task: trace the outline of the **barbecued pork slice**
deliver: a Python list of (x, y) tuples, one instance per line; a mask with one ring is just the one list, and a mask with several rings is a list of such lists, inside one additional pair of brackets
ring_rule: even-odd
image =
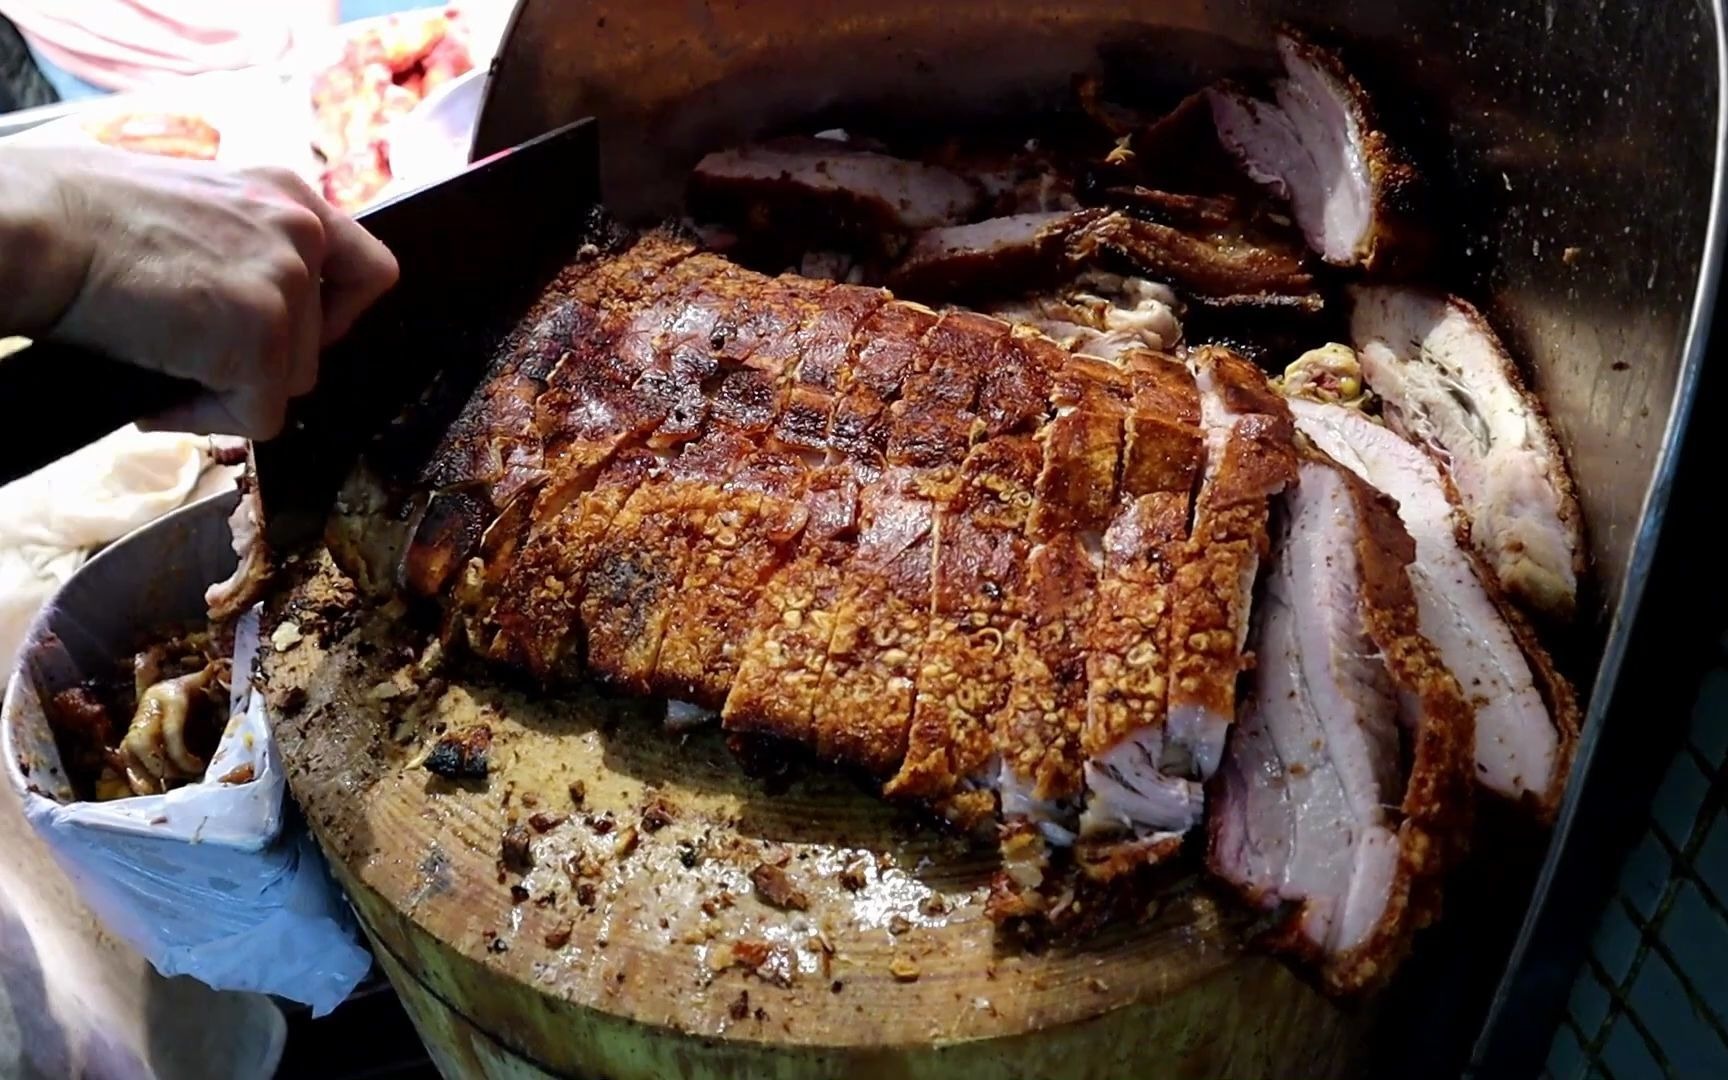
[(1352, 408), (1293, 398), (1290, 403), (1298, 429), (1326, 454), (1395, 501), (1403, 526), (1413, 537), (1416, 557), (1407, 569), (1417, 602), (1421, 631), (1459, 682), (1475, 711), (1475, 774), (1481, 786), (1511, 800), (1528, 802), (1540, 815), (1551, 818), (1562, 792), (1578, 727), (1578, 708), (1572, 689), (1558, 673), (1527, 624), (1501, 601), (1493, 578), (1460, 540), (1460, 521), (1437, 463), (1419, 448)]
[(1008, 700), (994, 724), (1000, 765), (998, 789), (1004, 819), (1030, 821), (1053, 843), (1071, 843), (1084, 789), (1080, 740), (1086, 716), (1086, 636), (1101, 559), (1102, 538), (1116, 507), (1117, 480), (1131, 389), (1127, 374), (1109, 363), (1074, 356), (1057, 375), (1052, 392), (1057, 414), (1038, 434), (1043, 457), (1027, 527), (1031, 547), (1027, 557), (1024, 612), (1007, 637), (1014, 673)]
[(1000, 295), (1022, 288), (1044, 285), (1063, 278), (1069, 267), (1068, 242), (1087, 222), (1101, 216), (1095, 211), (1053, 211), (1017, 214), (965, 224), (940, 227), (920, 233), (888, 276), (888, 285), (901, 295), (926, 299)]
[(1565, 620), (1575, 613), (1578, 576), (1584, 571), (1581, 514), (1562, 452), (1539, 402), (1527, 390), (1510, 356), (1482, 316), (1463, 300), (1406, 288), (1362, 286), (1351, 289), (1351, 330), (1370, 389), (1382, 399), (1387, 422), (1398, 432), (1433, 451), (1445, 467), (1470, 521), (1470, 539), (1508, 595), (1544, 616)]
[(1193, 376), (1175, 359), (1143, 352), (1129, 358), (1133, 397), (1127, 417), (1120, 480), (1121, 502), (1103, 539), (1104, 564), (1088, 638), (1086, 722), (1082, 734), (1088, 800), (1081, 827), (1088, 838), (1144, 837), (1161, 833), (1179, 835), (1199, 822), (1202, 806), (1200, 784), (1189, 776), (1166, 774), (1164, 749), (1171, 636), (1171, 585), (1189, 530), (1192, 494), (1203, 460), (1199, 398)]
[(978, 444), (966, 457), (951, 493), (937, 508), (932, 610), (918, 663), (916, 697), (904, 763), (884, 788), (889, 797), (922, 799), (967, 831), (994, 823), (996, 816), (994, 719), (1006, 703), (1013, 676), (1013, 656), (1008, 640), (1021, 609), (1029, 544), (1024, 533), (1042, 455), (1036, 442), (1028, 436), (1007, 435)]
[(1256, 623), (1253, 686), (1231, 739), (1228, 761), (1212, 786), (1209, 864), (1255, 904), (1285, 913), (1273, 943), (1315, 964), (1326, 987), (1341, 994), (1363, 990), (1388, 978), (1417, 930), (1437, 914), (1440, 878), (1462, 852), (1470, 816), (1471, 712), (1452, 676), (1418, 629), (1417, 605), (1405, 571), (1415, 549), (1388, 500), (1336, 465), (1317, 456), (1301, 462), (1299, 483), (1284, 496), (1285, 522)]
[(1334, 52), (1288, 30), (1279, 35), (1278, 48), (1286, 75), (1273, 83), (1274, 100), (1263, 100), (1230, 83), (1208, 91), (1219, 141), (1237, 157), (1247, 175), (1290, 201), (1292, 212), (1310, 247), (1330, 264), (1378, 269), (1421, 254), (1424, 232), (1415, 222), (1416, 175), (1377, 123), (1368, 95)]
[(1290, 411), (1257, 367), (1229, 350), (1207, 345), (1189, 356), (1199, 386), (1206, 461), (1196, 503), (1192, 534), (1172, 584), (1171, 678), (1164, 756), (1171, 770), (1200, 779), (1209, 778), (1218, 766), (1235, 709), (1237, 678), (1246, 665), (1244, 654), (1255, 580), (1268, 546), (1268, 501), (1296, 478)]
[(896, 158), (836, 140), (819, 138), (783, 138), (712, 153), (700, 160), (690, 179), (688, 204), (692, 214), (700, 220), (738, 224), (807, 239), (836, 237), (851, 242), (880, 243), (884, 234), (913, 232), (964, 221), (980, 203), (980, 191), (960, 177), (940, 166)]
[(813, 719), (844, 584), (842, 569), (856, 547), (860, 496), (858, 476), (849, 466), (818, 467), (809, 474), (805, 498), (807, 521), (790, 560), (770, 576), (759, 592), (738, 656), (739, 665), (721, 712), (722, 725), (729, 731), (768, 734), (813, 747)]
[(1248, 227), (1247, 223), (1197, 229), (1183, 229), (1114, 211), (1086, 225), (1069, 245), (1075, 257), (1088, 265), (1125, 263), (1147, 277), (1168, 282), (1180, 292), (1206, 298), (1229, 298), (1240, 304), (1294, 305), (1318, 311), (1323, 303), (1314, 283), (1307, 254), (1296, 242)]

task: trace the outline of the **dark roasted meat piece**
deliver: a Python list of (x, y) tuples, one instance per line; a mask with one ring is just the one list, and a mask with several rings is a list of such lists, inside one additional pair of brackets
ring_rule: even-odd
[(690, 211), (702, 221), (746, 224), (755, 228), (871, 243), (887, 234), (906, 233), (963, 222), (980, 203), (980, 193), (972, 184), (940, 166), (902, 159), (825, 138), (784, 138), (709, 154), (699, 162), (690, 179)]

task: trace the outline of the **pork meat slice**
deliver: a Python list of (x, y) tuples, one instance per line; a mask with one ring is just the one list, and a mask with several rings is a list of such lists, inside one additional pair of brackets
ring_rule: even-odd
[(1559, 621), (1575, 613), (1578, 579), (1584, 568), (1581, 515), (1563, 454), (1539, 402), (1526, 389), (1513, 361), (1483, 317), (1463, 300), (1403, 287), (1362, 286), (1351, 289), (1351, 331), (1369, 388), (1381, 398), (1389, 426), (1435, 453), (1455, 486), (1469, 520), (1471, 540), (1506, 593), (1535, 612)]
[(782, 138), (712, 153), (700, 160), (689, 180), (689, 208), (697, 219), (755, 225), (765, 222), (775, 231), (871, 240), (883, 232), (906, 233), (962, 222), (980, 205), (980, 193), (974, 186), (947, 169), (855, 147), (840, 141), (817, 138)]
[(1199, 782), (1188, 776), (1166, 773), (1164, 721), (1168, 702), (1172, 580), (1188, 537), (1192, 496), (1203, 460), (1199, 398), (1192, 374), (1172, 357), (1142, 352), (1129, 358), (1133, 397), (1128, 411), (1120, 477), (1120, 502), (1103, 540), (1104, 562), (1088, 638), (1086, 723), (1082, 733), (1087, 796), (1081, 831), (1088, 837), (1144, 839), (1147, 834), (1184, 833), (1199, 822), (1203, 804)]
[(730, 732), (767, 734), (808, 746), (814, 745), (813, 720), (844, 584), (843, 568), (854, 551), (859, 516), (860, 480), (851, 466), (817, 466), (808, 475), (804, 501), (806, 520), (788, 560), (762, 584), (742, 637), (735, 646), (739, 664), (721, 710), (722, 726)]
[(1169, 282), (1178, 292), (1241, 304), (1289, 305), (1318, 309), (1322, 304), (1307, 256), (1297, 240), (1236, 225), (1195, 229), (1180, 228), (1120, 212), (1110, 212), (1084, 226), (1069, 244), (1073, 257), (1088, 265), (1126, 264), (1149, 278)]
[(944, 494), (926, 472), (892, 465), (860, 492), (858, 543), (840, 569), (841, 584), (825, 663), (817, 689), (812, 717), (812, 744), (820, 757), (856, 765), (878, 775), (892, 775), (903, 763), (913, 711), (918, 659), (927, 633), (934, 552), (934, 502)]
[(1024, 535), (1042, 455), (1036, 442), (1026, 435), (1006, 435), (979, 444), (967, 454), (954, 488), (937, 508), (932, 612), (918, 662), (917, 693), (904, 763), (884, 789), (890, 797), (923, 799), (964, 830), (994, 825), (997, 810), (994, 720), (1006, 704), (1013, 677), (1013, 656), (1008, 640), (1022, 611), (1029, 540)]
[(1295, 479), (1294, 435), (1289, 409), (1256, 366), (1227, 349), (1207, 345), (1189, 355), (1200, 393), (1200, 413), (1206, 456), (1189, 543), (1176, 570), (1172, 590), (1171, 679), (1164, 751), (1167, 768), (1198, 779), (1208, 779), (1217, 768), (1235, 711), (1236, 682), (1245, 665), (1244, 653), (1255, 581), (1268, 545), (1269, 500)]
[(1396, 502), (1400, 520), (1415, 542), (1415, 559), (1407, 569), (1417, 602), (1421, 630), (1458, 680), (1475, 711), (1475, 774), (1482, 787), (1514, 801), (1527, 802), (1544, 818), (1551, 818), (1562, 792), (1578, 727), (1578, 709), (1574, 693), (1522, 618), (1505, 606), (1492, 577), (1460, 537), (1460, 520), (1438, 465), (1422, 450), (1353, 408), (1292, 398), (1290, 404), (1298, 429), (1326, 454)]
[[(1080, 738), (1086, 715), (1086, 639), (1101, 562), (1103, 536), (1113, 513), (1131, 386), (1126, 373), (1114, 365), (1084, 357), (1070, 357), (1055, 378), (1052, 393), (1056, 413), (1037, 435), (1043, 453), (1028, 521), (1023, 608), (1006, 641), (1013, 671), (1008, 696), (994, 723), (999, 766), (997, 788), (1004, 825), (1004, 859), (1024, 851), (1035, 864), (1045, 844), (1068, 845), (1073, 841), (1084, 791)], [(1005, 888), (1008, 897), (1040, 905), (1044, 901), (1016, 886)], [(1013, 904), (997, 903), (991, 913), (1000, 919), (1018, 913)]]
[(1070, 237), (1098, 214), (1092, 211), (1054, 211), (1017, 214), (931, 229), (918, 234), (904, 256), (889, 273), (888, 285), (902, 295), (933, 299), (1002, 294), (1020, 287), (1040, 285), (1062, 277), (1067, 266), (1066, 249)]
[(1315, 963), (1324, 984), (1336, 993), (1357, 992), (1385, 980), (1407, 949), (1412, 934), (1436, 914), (1440, 878), (1460, 855), (1469, 826), (1471, 714), (1456, 682), (1418, 630), (1416, 601), (1404, 569), (1415, 553), (1388, 500), (1317, 454), (1301, 462), (1298, 483), (1283, 496), (1284, 522), (1256, 622), (1254, 646), (1258, 660), (1225, 765), (1212, 785), (1210, 868), (1258, 905), (1283, 913), (1274, 943)]
[(1227, 82), (1208, 91), (1218, 138), (1238, 159), (1248, 176), (1289, 200), (1294, 217), (1312, 249), (1330, 264), (1378, 269), (1421, 253), (1423, 232), (1415, 223), (1416, 174), (1378, 125), (1367, 94), (1335, 53), (1288, 29), (1279, 35), (1278, 48), (1285, 74), (1274, 82), (1270, 102)]

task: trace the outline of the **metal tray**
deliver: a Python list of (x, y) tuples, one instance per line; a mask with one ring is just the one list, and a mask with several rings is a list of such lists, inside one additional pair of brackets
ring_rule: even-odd
[[(1064, 99), (1074, 72), (1099, 68), (1154, 97), (1220, 74), (1269, 67), (1271, 30), (1282, 18), (1337, 31), (1353, 43), (1364, 76), (1397, 87), (1398, 121), (1448, 195), (1449, 286), (1482, 302), (1527, 367), (1568, 448), (1584, 503), (1598, 595), (1570, 653), (1590, 707), (1571, 787), (1552, 839), (1529, 840), (1526, 852), (1453, 888), (1451, 915), (1418, 958), (1385, 1050), (1387, 1066), (1411, 1074), (1458, 1074), (1472, 1055), (1482, 1074), (1533, 1073), (1548, 1042), (1582, 938), (1614, 863), (1613, 803), (1650, 794), (1620, 759), (1593, 760), (1604, 738), (1658, 743), (1681, 736), (1684, 707), (1666, 727), (1639, 716), (1643, 704), (1670, 700), (1687, 673), (1636, 633), (1671, 509), (1670, 496), (1698, 386), (1721, 256), (1724, 51), (1721, 2), (1507, 7), (1478, 0), (1454, 3), (1155, 0), (908, 0), (705, 3), (520, 0), (501, 49), (475, 135), (476, 158), (587, 114), (600, 118), (606, 198), (624, 213), (675, 209), (688, 168), (704, 150), (815, 118), (840, 122), (859, 111), (880, 122), (961, 121)], [(1644, 625), (1684, 608), (1654, 598)]]

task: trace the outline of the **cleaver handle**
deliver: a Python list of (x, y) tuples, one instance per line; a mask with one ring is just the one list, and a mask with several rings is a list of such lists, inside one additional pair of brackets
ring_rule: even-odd
[(157, 414), (193, 399), (201, 391), (197, 383), (121, 362), (82, 347), (53, 343), (34, 343), (0, 360), (0, 404), (9, 416), (0, 426), (0, 485), (7, 484), (93, 442), (128, 423)]

